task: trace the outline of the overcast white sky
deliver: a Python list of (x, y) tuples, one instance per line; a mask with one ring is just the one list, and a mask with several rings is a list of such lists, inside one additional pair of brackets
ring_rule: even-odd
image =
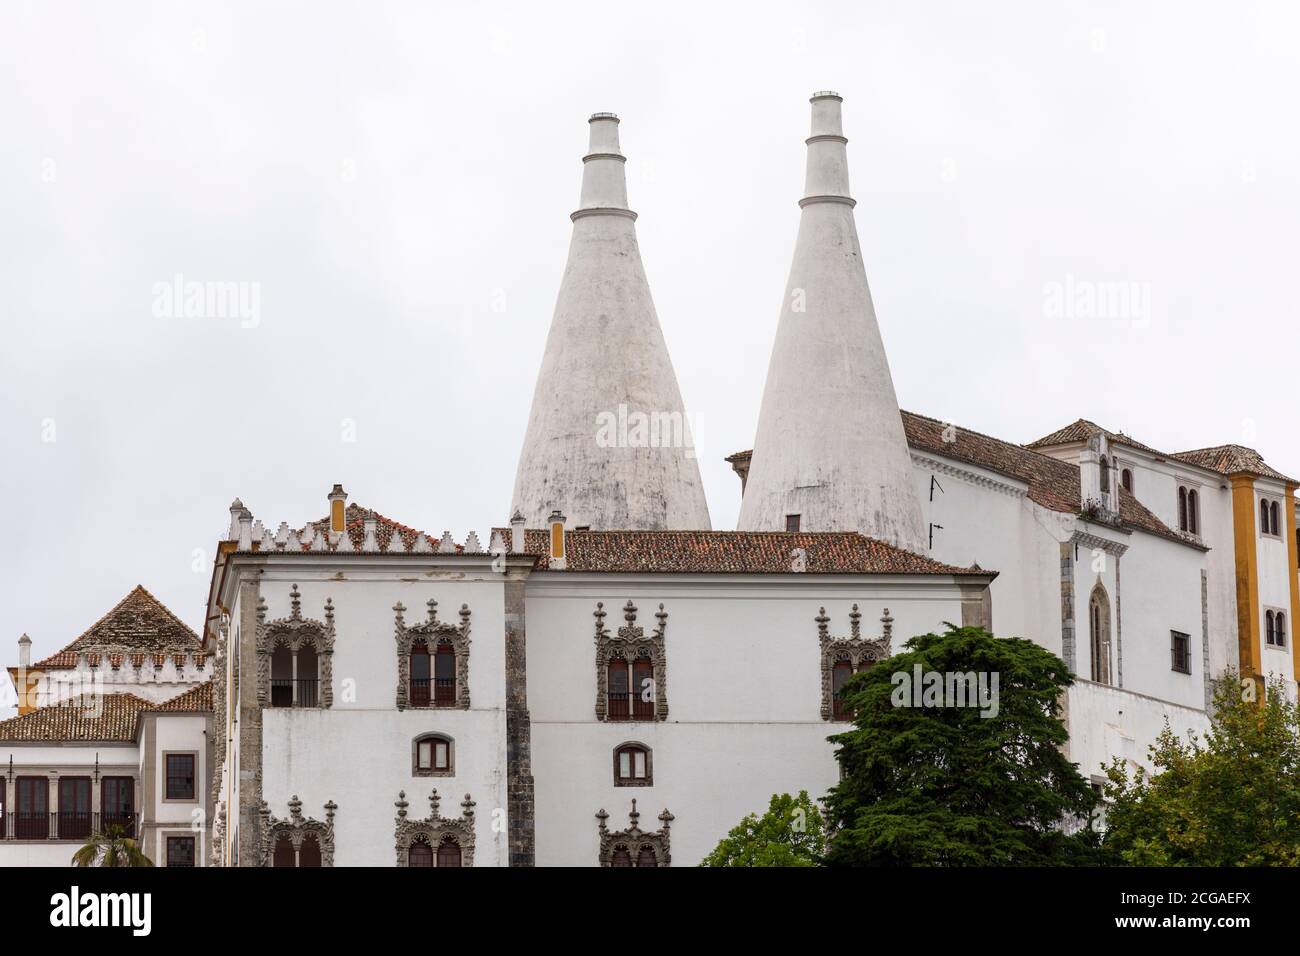
[[(1286, 3), (857, 2), (588, 4), (306, 3), (5, 3), (0, 18), (0, 453), (5, 522), (0, 557), (0, 662), (13, 663), (23, 630), (43, 656), (76, 636), (139, 582), (198, 629), (213, 552), (237, 495), (267, 524), (320, 517), (334, 481), (359, 502), (433, 533), (479, 531), (504, 522), (534, 381), (564, 262), (591, 111), (617, 111), (644, 261), (695, 434), (715, 528), (734, 527), (740, 486), (722, 457), (750, 445), (797, 224), (811, 91), (841, 91), (863, 253), (902, 406), (1015, 441), (1029, 441), (1083, 415), (1168, 451), (1242, 441), (1297, 475), (1297, 224), (1300, 220), (1298, 8)], [(180, 273), (188, 280), (258, 283), (261, 322), (155, 317), (152, 287)], [(1050, 316), (1045, 290), (1064, 281), (1136, 283), (1150, 295), (1149, 321)]]

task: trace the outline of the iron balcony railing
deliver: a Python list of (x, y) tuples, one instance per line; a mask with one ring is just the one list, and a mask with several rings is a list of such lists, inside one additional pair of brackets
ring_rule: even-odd
[(271, 707), (304, 707), (313, 708), (319, 706), (319, 680), (313, 679), (272, 678), (271, 683)]
[(410, 678), (409, 683), (409, 698), (412, 707), (440, 706), (454, 706), (456, 702), (456, 682), (454, 678)]
[(654, 702), (643, 700), (640, 694), (629, 692), (622, 692), (612, 691), (607, 693), (607, 720), (654, 720)]
[(0, 840), (38, 840), (82, 842), (114, 825), (121, 826), (128, 838), (136, 838), (139, 832), (140, 814), (131, 812), (102, 813), (83, 811), (12, 811), (0, 809)]

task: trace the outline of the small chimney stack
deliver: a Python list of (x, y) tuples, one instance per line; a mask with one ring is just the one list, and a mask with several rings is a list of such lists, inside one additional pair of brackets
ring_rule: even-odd
[(521, 511), (517, 508), (510, 520), (511, 532), (510, 552), (518, 554), (525, 553), (525, 529), (526, 521)]
[(241, 506), (241, 511), (238, 518), (237, 545), (239, 551), (251, 551), (253, 547), (253, 517), (251, 511)]
[(566, 550), (565, 531), (567, 519), (557, 508), (551, 512), (548, 519), (550, 542), (550, 567), (559, 570), (563, 570), (566, 562)]
[(328, 496), (330, 511), (330, 531), (334, 534), (341, 534), (345, 529), (345, 515), (347, 495), (341, 485), (336, 483)]
[(229, 510), (231, 518), (227, 540), (237, 540), (239, 536), (239, 525), (240, 519), (245, 509), (240, 499), (236, 498), (232, 503)]
[(25, 671), (30, 668), (30, 658), (32, 641), (25, 632), (18, 640), (19, 650), (19, 669)]

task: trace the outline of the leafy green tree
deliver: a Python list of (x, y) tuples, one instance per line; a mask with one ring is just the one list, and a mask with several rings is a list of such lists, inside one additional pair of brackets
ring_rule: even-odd
[[(995, 637), (982, 628), (948, 626), (946, 633), (920, 635), (906, 642), (904, 651), (848, 680), (845, 701), (855, 712), (854, 729), (833, 737), (844, 775), (824, 800), (831, 831), (826, 861), (831, 865), (941, 866), (992, 865), (1081, 865), (1098, 862), (1098, 837), (1090, 823), (1097, 796), (1062, 751), (1069, 735), (1060, 717), (1060, 701), (1073, 679), (1061, 660), (1029, 640)], [(984, 675), (992, 706), (916, 706), (902, 681), (927, 673)]]
[(1210, 731), (1179, 738), (1167, 725), (1150, 751), (1155, 773), (1148, 776), (1140, 767), (1131, 777), (1121, 761), (1116, 760), (1107, 768), (1107, 829), (1103, 846), (1119, 863), (1134, 865), (1183, 866), (1300, 866), (1300, 713), (1280, 682), (1270, 684), (1261, 703), (1232, 674), (1215, 683)]
[(153, 863), (141, 850), (135, 840), (127, 836), (125, 828), (117, 824), (110, 824), (105, 831), (92, 834), (88, 841), (73, 855), (72, 862), (75, 867), (153, 867)]
[(818, 865), (825, 850), (825, 828), (821, 813), (806, 791), (801, 791), (796, 798), (786, 794), (773, 795), (766, 813), (761, 817), (751, 813), (742, 820), (700, 864), (707, 867), (804, 867)]

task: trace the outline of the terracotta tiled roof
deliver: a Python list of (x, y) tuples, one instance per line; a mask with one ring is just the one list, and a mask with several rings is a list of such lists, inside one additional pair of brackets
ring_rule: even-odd
[[(915, 450), (927, 451), (976, 466), (1020, 481), (1028, 486), (1027, 494), (1030, 499), (1050, 510), (1076, 514), (1080, 512), (1082, 495), (1079, 466), (1058, 460), (1035, 450), (903, 410), (901, 415), (909, 446)], [(1143, 531), (1198, 548), (1203, 546), (1169, 528), (1127, 491), (1120, 488), (1120, 520), (1122, 526)], [(731, 455), (727, 461), (741, 461), (752, 454), (752, 450)]]
[[(943, 440), (949, 424), (904, 411), (902, 417), (910, 445), (1017, 478), (1028, 485), (1028, 497), (1048, 509), (1064, 513), (1080, 512), (1082, 493), (1079, 467), (1027, 448), (964, 429), (954, 428), (946, 433), (955, 439), (950, 442)], [(1203, 547), (1168, 527), (1125, 489), (1120, 487), (1120, 525), (1197, 547)]]
[(168, 650), (183, 647), (192, 652), (199, 652), (202, 646), (196, 634), (142, 586), (137, 586), (97, 622), (60, 651), (31, 666), (39, 668), (71, 668), (76, 666), (78, 655), (83, 652), (94, 659), (96, 667), (101, 661), (101, 655), (95, 652), (109, 646), (143, 652)]
[(102, 695), (87, 695), (64, 702), (43, 707), (23, 715), (0, 721), (0, 740), (20, 741), (134, 741), (137, 716), (140, 711), (150, 707), (151, 703), (128, 692)]
[[(624, 531), (572, 531), (567, 531), (565, 572), (650, 573), (790, 573), (794, 550), (803, 549), (806, 573), (971, 575), (991, 573), (977, 569), (953, 567), (852, 532)], [(537, 556), (539, 570), (549, 570), (549, 533), (544, 529), (527, 529), (525, 539), (527, 553)], [(510, 529), (496, 529), (508, 537)]]
[[(349, 503), (346, 508), (344, 517), (345, 527), (355, 550), (361, 548), (364, 541), (364, 525), (367, 518), (373, 517), (376, 521), (376, 536), (381, 550), (387, 549), (393, 533), (399, 534), (407, 551), (413, 548), (416, 537), (420, 534), (420, 530), (400, 523), (377, 512), (354, 503)], [(330, 529), (330, 517), (326, 516), (307, 525), (314, 534), (317, 530), (328, 533)], [(442, 536), (425, 534), (431, 545), (436, 549)], [(463, 552), (463, 545), (457, 545), (456, 552)]]
[(212, 682), (208, 681), (189, 689), (165, 702), (154, 703), (130, 693), (115, 693), (99, 695), (84, 695), (65, 702), (50, 705), (0, 722), (0, 740), (15, 741), (83, 741), (88, 742), (131, 741), (135, 740), (139, 715), (146, 712), (199, 713), (213, 710)]
[(1234, 444), (1224, 445), (1175, 453), (1170, 457), (1226, 475), (1244, 473), (1294, 484), (1295, 480), (1270, 467), (1256, 450), (1248, 447)]
[(163, 703), (148, 706), (148, 711), (169, 712), (209, 712), (214, 709), (212, 680), (208, 680), (187, 690)]
[(1112, 432), (1088, 420), (1080, 418), (1069, 425), (1033, 442), (1028, 443), (1025, 447), (1035, 449), (1079, 442), (1085, 443), (1098, 433), (1105, 434), (1110, 444), (1118, 444), (1141, 450), (1163, 458), (1165, 453), (1142, 443), (1121, 432)]

